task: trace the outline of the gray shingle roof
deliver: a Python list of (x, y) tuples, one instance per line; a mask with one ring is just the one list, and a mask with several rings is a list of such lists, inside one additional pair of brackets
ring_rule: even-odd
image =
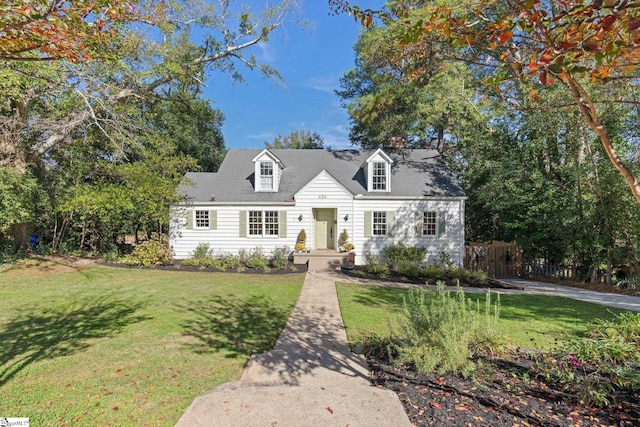
[(393, 160), (391, 171), (391, 193), (367, 192), (364, 172), (362, 165), (376, 150), (341, 150), (331, 151), (316, 149), (269, 149), (286, 166), (283, 170), (278, 192), (254, 192), (254, 164), (251, 160), (264, 150), (260, 149), (230, 149), (218, 171), (214, 173), (206, 173), (192, 172), (185, 175), (190, 184), (181, 186), (181, 192), (192, 202), (208, 202), (215, 195), (215, 202), (292, 202), (296, 193), (324, 170), (328, 172), (353, 194), (376, 196), (409, 197), (464, 197), (464, 193), (453, 177), (448, 167), (444, 164), (436, 151), (423, 149), (395, 151), (384, 150)]

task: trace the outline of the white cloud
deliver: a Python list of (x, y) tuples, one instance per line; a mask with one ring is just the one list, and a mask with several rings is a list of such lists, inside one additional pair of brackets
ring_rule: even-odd
[(322, 75), (318, 76), (315, 76), (308, 79), (303, 83), (303, 86), (309, 88), (316, 90), (333, 94), (336, 89), (338, 89), (340, 76), (338, 75)]
[(277, 61), (278, 57), (277, 51), (273, 45), (265, 42), (261, 42), (257, 44), (257, 46), (261, 52), (259, 57), (261, 62), (266, 62), (272, 64)]
[(264, 141), (269, 141), (273, 140), (275, 136), (273, 133), (269, 132), (261, 132), (263, 133), (255, 134), (251, 134), (247, 135), (247, 138), (252, 139), (254, 139)]

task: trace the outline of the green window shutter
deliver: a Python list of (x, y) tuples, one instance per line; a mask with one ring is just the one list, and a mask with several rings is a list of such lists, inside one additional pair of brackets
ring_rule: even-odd
[(194, 211), (192, 210), (187, 210), (185, 214), (186, 224), (186, 229), (193, 229), (193, 223)]
[(217, 210), (211, 210), (210, 213), (210, 229), (217, 230), (218, 226), (218, 219)]
[(364, 236), (367, 237), (372, 237), (372, 212), (370, 211), (365, 211), (364, 214)]
[(393, 211), (388, 211), (386, 216), (387, 222), (387, 235), (391, 237), (395, 237), (395, 228), (396, 224), (395, 217), (395, 212)]
[(446, 213), (444, 212), (438, 212), (437, 216), (438, 224), (438, 237), (440, 237), (445, 234), (446, 230)]
[(424, 213), (420, 211), (416, 212), (415, 213), (415, 229), (416, 237), (420, 239), (423, 235), (423, 231)]
[(287, 236), (287, 211), (279, 211), (278, 220), (279, 218), (279, 225), (278, 229), (280, 238), (286, 238)]
[(247, 237), (247, 211), (242, 210), (244, 211), (239, 211), (239, 237)]

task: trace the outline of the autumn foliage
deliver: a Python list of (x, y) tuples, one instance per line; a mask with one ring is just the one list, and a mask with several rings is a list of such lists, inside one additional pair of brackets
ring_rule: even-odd
[[(597, 104), (603, 102), (634, 102), (623, 98), (612, 100), (594, 100), (586, 87), (586, 83), (602, 84), (615, 80), (631, 81), (638, 77), (637, 69), (640, 59), (640, 3), (627, 0), (573, 0), (561, 1), (519, 0), (470, 0), (462, 2), (389, 2), (390, 13), (362, 10), (346, 1), (333, 1), (366, 26), (372, 21), (367, 17), (376, 16), (382, 19), (404, 22), (406, 30), (397, 47), (398, 61), (412, 61), (415, 65), (414, 77), (418, 78), (437, 70), (438, 62), (451, 61), (464, 61), (486, 75), (485, 82), (497, 92), (507, 91), (522, 87), (521, 83), (537, 83), (547, 86), (559, 82), (567, 88), (585, 121), (600, 140), (612, 163), (624, 178), (637, 201), (640, 202), (640, 184), (619, 157), (600, 119)], [(535, 101), (535, 88), (532, 92)]]
[(6, 61), (43, 60), (65, 59), (75, 62), (101, 57), (116, 42), (121, 34), (122, 24), (149, 19), (153, 13), (147, 13), (140, 2), (133, 3), (125, 0), (8, 0), (0, 4), (0, 60)]

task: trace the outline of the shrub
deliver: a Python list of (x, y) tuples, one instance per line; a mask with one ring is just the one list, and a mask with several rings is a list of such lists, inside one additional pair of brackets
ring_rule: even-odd
[(624, 388), (636, 392), (640, 390), (640, 373), (637, 369), (640, 365), (640, 313), (627, 312), (620, 315), (614, 320), (597, 320), (586, 337), (572, 342), (562, 348), (559, 354), (542, 354), (543, 363), (537, 365), (544, 367), (543, 374), (547, 379), (555, 382), (562, 386), (563, 390), (577, 402), (588, 406), (607, 406), (615, 402), (616, 389)]
[(458, 268), (454, 267), (453, 268), (449, 268), (447, 272), (450, 278), (455, 281), (456, 280), (460, 281), (466, 279), (470, 276), (470, 272), (467, 270), (461, 267)]
[(236, 256), (231, 254), (224, 254), (218, 257), (220, 265), (220, 270), (232, 270), (237, 269), (241, 264), (240, 256)]
[(365, 273), (361, 270), (352, 270), (351, 275), (352, 275), (356, 277), (364, 277), (365, 275)]
[(251, 268), (265, 270), (269, 269), (269, 262), (268, 258), (263, 255), (260, 247), (257, 247), (251, 252), (246, 261), (246, 267)]
[(306, 241), (306, 233), (304, 229), (301, 229), (301, 230), (298, 235), (297, 240), (298, 243), (303, 243), (303, 245)]
[(272, 268), (282, 269), (286, 268), (288, 264), (289, 258), (290, 249), (287, 245), (280, 247), (275, 247), (272, 253), (271, 264)]
[(443, 282), (438, 282), (436, 298), (430, 298), (431, 293), (423, 290), (411, 291), (403, 303), (403, 315), (397, 362), (414, 365), (417, 370), (425, 372), (436, 370), (440, 373), (448, 371), (468, 377), (475, 369), (475, 364), (471, 358), (478, 347), (500, 342), (495, 327), (499, 314), (499, 300), (492, 304), (489, 291), (487, 292), (484, 311), (477, 305), (468, 300), (459, 285), (455, 295), (446, 290)]
[(454, 267), (454, 263), (449, 253), (444, 251), (441, 251), (438, 258), (437, 263), (441, 268), (446, 269), (450, 269)]
[(349, 238), (348, 232), (345, 228), (342, 233), (341, 233), (339, 237), (341, 242), (347, 242)]
[(211, 252), (210, 245), (207, 243), (200, 242), (197, 246), (193, 251), (191, 254), (191, 259), (201, 260), (208, 257), (211, 257), (212, 253)]
[(420, 266), (416, 263), (409, 261), (404, 260), (399, 262), (396, 267), (396, 271), (401, 275), (408, 278), (413, 279), (419, 277), (421, 271)]
[(383, 254), (385, 261), (393, 266), (395, 266), (404, 261), (412, 262), (420, 265), (424, 260), (426, 253), (426, 248), (414, 246), (407, 246), (403, 243), (398, 243), (384, 247)]
[(375, 263), (367, 265), (367, 271), (372, 274), (379, 276), (379, 277), (383, 278), (387, 276), (389, 272), (389, 268), (386, 264), (380, 263)]
[(394, 334), (390, 333), (383, 335), (379, 335), (375, 333), (369, 333), (363, 337), (358, 353), (363, 355), (368, 358), (372, 356), (374, 357), (385, 358), (388, 360), (392, 360), (397, 357), (398, 338)]
[(481, 283), (485, 283), (486, 282), (488, 277), (486, 272), (485, 272), (482, 270), (479, 270), (471, 272), (471, 277), (481, 282)]
[(424, 277), (427, 282), (434, 281), (443, 280), (445, 276), (444, 270), (436, 265), (432, 264), (420, 269), (420, 275)]
[(172, 254), (170, 249), (167, 244), (162, 243), (156, 240), (152, 240), (143, 243), (136, 246), (132, 253), (122, 259), (122, 262), (129, 265), (140, 266), (167, 265), (172, 264)]

